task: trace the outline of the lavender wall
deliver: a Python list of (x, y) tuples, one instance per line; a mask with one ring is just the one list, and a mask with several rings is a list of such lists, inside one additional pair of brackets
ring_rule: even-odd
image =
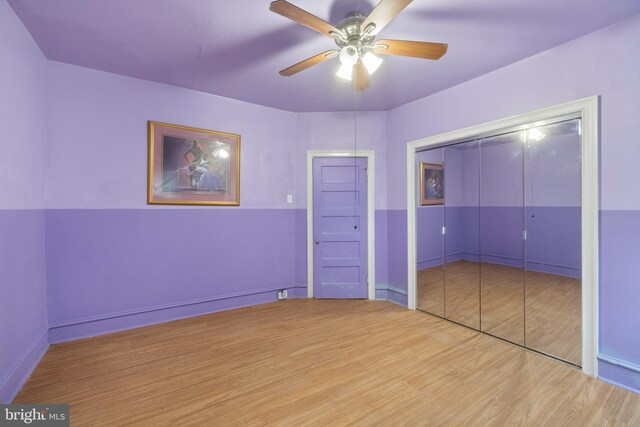
[(46, 335), (47, 327), (45, 276), (45, 187), (46, 147), (44, 110), (45, 94), (45, 59), (17, 17), (6, 2), (0, 1), (0, 100), (0, 127), (3, 131), (2, 154), (0, 158), (0, 403), (10, 402), (48, 347)]
[[(146, 189), (147, 119), (241, 134), (241, 203), (238, 209), (265, 208), (292, 208), (286, 202), (286, 194), (294, 192), (296, 173), (295, 143), (296, 137), (295, 114), (204, 93), (50, 61), (48, 65), (48, 111), (50, 148), (49, 181), (47, 191), (47, 207), (51, 209), (132, 209), (159, 209), (146, 206)], [(79, 174), (78, 167), (91, 165), (91, 173)]]
[[(49, 313), (52, 343), (84, 335), (90, 335), (155, 322), (159, 311), (166, 311), (165, 320), (184, 316), (185, 310), (191, 315), (206, 313), (213, 302), (226, 301), (225, 309), (245, 304), (238, 302), (245, 296), (253, 303), (272, 300), (279, 289), (289, 289), (297, 292), (294, 275), (296, 209), (276, 209), (210, 210), (209, 209), (66, 209), (49, 210), (47, 218), (47, 277), (49, 285)], [(111, 318), (124, 318), (115, 327)], [(173, 313), (177, 306), (182, 308), (181, 315)]]
[(389, 281), (406, 288), (406, 237), (400, 232), (406, 229), (406, 185), (405, 144), (410, 141), (510, 116), (593, 95), (601, 95), (601, 205), (600, 352), (602, 356), (600, 371), (603, 378), (636, 390), (640, 389), (640, 346), (635, 329), (627, 326), (640, 324), (640, 312), (630, 304), (640, 299), (640, 289), (637, 285), (640, 269), (637, 259), (640, 230), (633, 225), (640, 223), (640, 198), (631, 196), (637, 194), (636, 183), (640, 178), (636, 159), (640, 157), (640, 148), (634, 125), (640, 106), (640, 98), (629, 95), (640, 91), (640, 56), (627, 54), (634, 50), (640, 37), (640, 16), (636, 15), (620, 22), (496, 71), (433, 95), (389, 111), (387, 127), (388, 143), (388, 189), (388, 215), (389, 229), (399, 231), (389, 242)]
[(602, 186), (608, 190), (602, 192), (601, 209), (640, 210), (640, 199), (627, 196), (632, 185), (628, 178), (637, 174), (636, 159), (640, 153), (640, 145), (631, 143), (636, 140), (633, 124), (637, 115), (639, 100), (630, 95), (639, 84), (637, 78), (640, 61), (639, 56), (627, 54), (640, 35), (640, 16), (637, 15), (524, 60), (430, 96), (388, 111), (387, 133), (389, 146), (387, 152), (388, 188), (394, 188), (388, 194), (388, 209), (406, 209), (406, 191), (395, 191), (405, 187), (406, 172), (405, 157), (406, 142), (495, 120), (594, 95), (601, 95)]
[(376, 155), (375, 176), (376, 195), (375, 202), (375, 209), (386, 209), (387, 203), (386, 193), (387, 183), (386, 145), (387, 133), (386, 112), (374, 112), (345, 112), (303, 113), (297, 114), (296, 163), (297, 167), (296, 191), (297, 201), (297, 207), (302, 208), (306, 207), (306, 162), (307, 150), (374, 150)]
[[(50, 142), (48, 174), (47, 272), (50, 339), (54, 342), (226, 308), (274, 300), (278, 289), (289, 289), (293, 297), (306, 294), (306, 275), (300, 274), (296, 261), (303, 238), (303, 211), (286, 202), (286, 195), (294, 193), (296, 182), (296, 114), (188, 90), (49, 61), (48, 66), (48, 137)], [(146, 206), (146, 120), (154, 120), (241, 134), (241, 205), (232, 208)]]

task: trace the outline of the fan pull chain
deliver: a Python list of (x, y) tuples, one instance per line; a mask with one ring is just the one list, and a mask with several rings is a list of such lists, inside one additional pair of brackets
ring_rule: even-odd
[(354, 229), (357, 230), (359, 218), (358, 217), (358, 196), (357, 192), (358, 184), (359, 170), (357, 162), (357, 83), (358, 73), (354, 71), (354, 79), (356, 84), (354, 86), (354, 131), (354, 183)]

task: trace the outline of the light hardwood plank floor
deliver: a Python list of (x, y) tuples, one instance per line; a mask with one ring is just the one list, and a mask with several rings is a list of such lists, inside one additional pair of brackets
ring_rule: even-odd
[(640, 396), (583, 375), (579, 370), (488, 336), (423, 313), (411, 311), (384, 301), (290, 300), (171, 322), (52, 346), (17, 397), (15, 403), (70, 403), (72, 426), (177, 425), (359, 425), (506, 426), (510, 425), (557, 426), (640, 425)]

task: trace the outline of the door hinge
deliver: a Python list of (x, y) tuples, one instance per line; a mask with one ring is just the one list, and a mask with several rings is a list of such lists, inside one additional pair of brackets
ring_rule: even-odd
[(366, 166), (364, 167), (365, 175), (367, 178), (368, 176), (368, 167)]
[(527, 238), (527, 230), (523, 230), (523, 240), (525, 240), (526, 242)]
[(446, 228), (444, 225), (442, 228), (442, 235), (446, 235)]

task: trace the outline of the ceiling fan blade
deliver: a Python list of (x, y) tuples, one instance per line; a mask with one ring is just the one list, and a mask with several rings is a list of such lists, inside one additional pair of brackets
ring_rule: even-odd
[(381, 0), (369, 15), (362, 23), (360, 28), (363, 33), (367, 28), (370, 24), (376, 25), (367, 33), (370, 35), (376, 35), (398, 15), (412, 0)]
[(280, 71), (279, 74), (286, 77), (291, 76), (306, 69), (335, 57), (338, 55), (338, 51), (334, 50), (329, 50), (304, 60), (294, 65)]
[(377, 40), (374, 45), (373, 52), (380, 55), (391, 55), (412, 57), (436, 60), (443, 56), (447, 52), (448, 44), (413, 41), (393, 40)]
[(340, 30), (323, 20), (296, 6), (285, 0), (278, 0), (271, 2), (269, 9), (272, 11), (320, 33), (334, 39), (339, 36), (344, 38), (345, 37), (341, 30)]
[(367, 70), (365, 66), (361, 60), (354, 67), (354, 82), (356, 91), (360, 91), (365, 90), (369, 87), (369, 75)]

